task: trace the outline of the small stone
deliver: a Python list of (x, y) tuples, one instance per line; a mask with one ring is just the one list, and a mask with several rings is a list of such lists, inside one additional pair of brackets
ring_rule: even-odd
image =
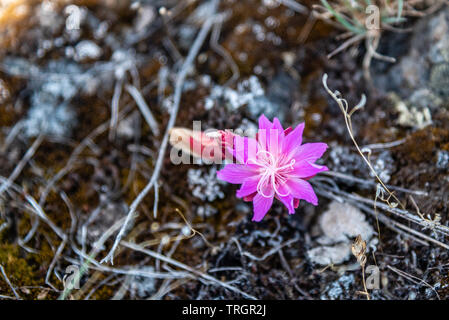
[(335, 265), (341, 264), (349, 259), (351, 255), (351, 243), (341, 243), (333, 246), (319, 246), (307, 251), (307, 254), (310, 260), (314, 263), (325, 266), (334, 264)]
[(365, 219), (364, 215), (358, 208), (346, 203), (340, 203), (334, 200), (329, 206), (328, 210), (324, 212), (320, 219), (320, 226), (325, 236), (333, 242), (346, 241), (350, 240), (360, 234), (364, 241), (370, 240), (374, 232), (372, 228)]
[(322, 246), (318, 246), (308, 251), (307, 254), (311, 262), (321, 265), (340, 264), (350, 259), (351, 255), (351, 251), (352, 239), (360, 235), (364, 241), (368, 241), (372, 238), (374, 231), (370, 225), (366, 222), (365, 217), (360, 210), (346, 203), (340, 203), (334, 200), (329, 206), (328, 210), (323, 213), (318, 222), (323, 234), (317, 241)]
[(265, 114), (269, 118), (278, 117), (280, 121), (284, 121), (287, 113), (293, 101), (292, 92), (295, 91), (298, 84), (298, 79), (294, 79), (288, 74), (284, 72), (278, 72), (270, 82), (266, 91), (266, 95), (261, 92), (259, 96), (248, 104), (248, 110), (252, 117), (256, 120), (261, 114)]
[[(408, 36), (409, 43), (407, 52), (401, 57), (396, 56), (398, 62), (390, 66), (388, 71), (383, 70), (379, 70), (372, 75), (376, 86), (387, 92), (395, 92), (405, 103), (412, 115), (406, 115), (408, 118), (413, 117), (416, 112), (418, 117), (427, 116), (422, 114), (426, 107), (435, 110), (440, 107), (447, 107), (446, 101), (449, 96), (449, 37), (447, 37), (449, 30), (449, 7), (445, 7), (434, 14), (428, 15), (419, 20), (414, 27), (411, 36)], [(412, 96), (419, 92), (424, 92), (427, 90), (432, 92), (419, 99), (425, 104), (415, 105), (412, 101)], [(409, 122), (408, 119), (401, 119), (400, 123)], [(392, 44), (391, 48), (403, 47)], [(413, 107), (417, 108), (414, 112)], [(390, 55), (387, 51), (385, 54)]]
[(437, 168), (441, 169), (445, 169), (449, 167), (449, 152), (441, 150), (439, 150), (437, 154), (437, 162), (436, 164)]
[(102, 54), (102, 49), (96, 44), (92, 41), (88, 40), (83, 40), (76, 45), (75, 50), (75, 59), (80, 62), (88, 60), (97, 60)]
[(350, 289), (354, 285), (355, 279), (353, 273), (348, 275), (343, 275), (338, 279), (330, 284), (325, 288), (325, 292), (320, 298), (323, 300), (351, 299), (353, 294)]

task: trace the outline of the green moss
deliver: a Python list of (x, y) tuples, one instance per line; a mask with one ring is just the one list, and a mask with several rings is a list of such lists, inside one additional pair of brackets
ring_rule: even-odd
[(91, 297), (92, 300), (107, 300), (111, 299), (114, 295), (114, 291), (115, 293), (117, 289), (118, 288), (105, 285), (105, 286), (99, 288)]
[[(17, 288), (24, 286), (34, 286), (38, 285), (38, 281), (36, 279), (36, 271), (29, 263), (21, 254), (20, 249), (17, 245), (9, 244), (0, 244), (0, 264), (4, 267), (6, 275), (7, 275), (11, 283)], [(0, 292), (10, 295), (12, 293), (10, 288), (6, 282), (2, 277), (0, 281)]]

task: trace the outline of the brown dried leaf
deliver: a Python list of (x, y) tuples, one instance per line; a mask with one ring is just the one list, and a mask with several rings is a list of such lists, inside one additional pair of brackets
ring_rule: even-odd
[(366, 263), (366, 243), (367, 242), (362, 239), (361, 235), (358, 235), (352, 245), (352, 251), (353, 255), (357, 258), (357, 260), (362, 267), (364, 267)]

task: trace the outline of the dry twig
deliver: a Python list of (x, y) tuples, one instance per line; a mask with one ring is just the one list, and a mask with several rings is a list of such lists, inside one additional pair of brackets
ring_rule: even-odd
[[(182, 89), (187, 73), (190, 69), (202, 45), (212, 26), (220, 17), (219, 15), (213, 15), (206, 20), (201, 29), (187, 56), (177, 77), (175, 88), (174, 103), (166, 130), (161, 145), (155, 167), (150, 181), (133, 202), (131, 205), (125, 221), (117, 236), (111, 249), (105, 258), (100, 262), (103, 263), (108, 262), (113, 263), (114, 254), (125, 232), (128, 225), (135, 213), (140, 203), (154, 186), (159, 176), (168, 143), (169, 133), (175, 123), (180, 104)], [(214, 0), (215, 8), (218, 2), (219, 1)]]

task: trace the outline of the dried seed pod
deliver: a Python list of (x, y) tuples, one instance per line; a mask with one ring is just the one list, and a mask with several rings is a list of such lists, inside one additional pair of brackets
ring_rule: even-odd
[(364, 267), (367, 259), (365, 253), (366, 255), (366, 243), (367, 242), (362, 239), (361, 235), (358, 235), (352, 245), (352, 251), (353, 255), (357, 258), (357, 260), (362, 267)]

